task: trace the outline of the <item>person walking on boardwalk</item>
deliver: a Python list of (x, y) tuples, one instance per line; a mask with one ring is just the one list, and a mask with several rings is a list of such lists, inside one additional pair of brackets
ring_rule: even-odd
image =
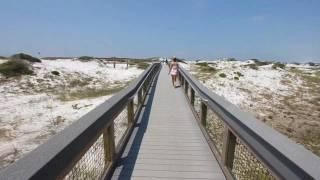
[(173, 86), (174, 87), (176, 88), (177, 87), (176, 84), (176, 80), (178, 72), (178, 65), (177, 58), (175, 57), (173, 57), (172, 61), (169, 66), (169, 74), (170, 74), (172, 78), (172, 82)]

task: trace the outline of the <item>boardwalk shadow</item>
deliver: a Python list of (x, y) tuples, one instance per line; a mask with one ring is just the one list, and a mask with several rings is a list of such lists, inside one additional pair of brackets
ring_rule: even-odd
[(138, 119), (131, 136), (122, 155), (117, 164), (117, 166), (114, 172), (113, 171), (113, 175), (112, 179), (131, 179), (131, 175), (132, 175), (135, 164), (145, 132), (147, 128), (148, 124), (154, 96), (157, 84), (157, 79), (158, 81), (159, 74), (157, 74), (147, 95), (145, 103), (143, 108), (142, 109)]

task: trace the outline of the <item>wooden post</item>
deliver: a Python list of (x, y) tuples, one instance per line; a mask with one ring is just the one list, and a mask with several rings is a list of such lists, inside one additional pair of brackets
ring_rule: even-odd
[(148, 80), (146, 80), (143, 85), (142, 87), (143, 91), (143, 95), (144, 97), (147, 93)]
[(133, 124), (134, 118), (134, 104), (133, 99), (129, 101), (127, 107), (127, 111), (128, 115), (127, 113), (128, 119), (128, 127), (129, 127)]
[(195, 92), (193, 88), (191, 86), (190, 88), (190, 101), (192, 106), (194, 106), (195, 98)]
[(233, 166), (234, 155), (235, 151), (236, 141), (236, 136), (230, 131), (226, 125), (225, 126), (223, 141), (222, 158), (222, 163), (228, 168), (231, 170), (232, 170)]
[(181, 86), (184, 86), (184, 77), (183, 79), (182, 75), (180, 79), (182, 80), (180, 80)]
[(104, 148), (105, 160), (105, 165), (107, 165), (114, 160), (115, 156), (115, 151), (114, 130), (114, 126), (113, 122), (112, 123), (109, 127), (105, 128), (104, 132), (103, 133)]
[(141, 104), (142, 105), (143, 101), (142, 103), (143, 98), (142, 94), (142, 90), (141, 88), (138, 92), (138, 104)]
[(186, 93), (188, 97), (188, 83), (185, 79), (185, 84), (184, 82), (185, 88), (185, 95)]
[(200, 114), (201, 112), (200, 116), (201, 124), (204, 126), (202, 127), (206, 127), (207, 117), (207, 108), (206, 104), (201, 101)]

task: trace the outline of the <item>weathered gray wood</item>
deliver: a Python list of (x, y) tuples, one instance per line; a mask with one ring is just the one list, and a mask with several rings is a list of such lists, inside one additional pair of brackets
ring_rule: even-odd
[(201, 111), (200, 115), (200, 119), (203, 126), (206, 127), (207, 121), (207, 108), (206, 103), (205, 105), (202, 101), (201, 103), (200, 110), (201, 108), (200, 112)]
[(188, 94), (188, 85), (189, 85), (187, 81), (185, 79), (184, 86), (185, 90), (184, 88), (185, 94)]
[(139, 105), (142, 104), (143, 98), (142, 90), (141, 88), (138, 92), (138, 103)]
[(128, 118), (128, 125), (131, 126), (133, 122), (134, 118), (134, 104), (133, 100), (134, 99), (130, 100), (127, 106), (127, 110), (128, 116), (127, 114)]
[[(184, 89), (172, 87), (170, 80), (171, 77), (167, 75), (168, 69), (164, 66), (159, 76), (150, 110), (149, 116), (139, 122), (132, 135), (123, 154), (118, 166), (115, 171), (112, 179), (139, 179), (143, 178), (150, 179), (202, 179), (225, 179), (220, 167), (205, 139), (189, 106), (184, 94)], [(187, 88), (189, 84), (185, 84)]]
[(236, 143), (236, 136), (232, 134), (228, 128), (226, 127), (225, 126), (223, 145), (222, 160), (223, 164), (230, 169), (234, 168), (233, 167), (234, 155)]
[(115, 156), (115, 149), (114, 132), (114, 124), (112, 123), (111, 125), (104, 130), (103, 135), (104, 146), (105, 162), (106, 165), (113, 161)]
[(192, 88), (191, 86), (190, 88), (190, 101), (192, 106), (194, 106), (195, 96), (195, 92)]

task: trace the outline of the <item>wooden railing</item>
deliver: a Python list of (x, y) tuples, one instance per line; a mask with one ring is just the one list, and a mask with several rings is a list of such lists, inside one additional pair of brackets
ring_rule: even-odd
[(27, 155), (0, 172), (0, 180), (42, 179), (102, 179), (108, 176), (112, 170), (127, 141), (130, 136), (135, 122), (143, 106), (144, 99), (148, 96), (148, 92), (161, 66), (159, 63), (154, 63), (146, 70), (133, 82), (126, 88), (118, 93), (102, 104), (56, 135)]
[(250, 179), (254, 180), (267, 179), (286, 179), (290, 180), (301, 179), (305, 180), (314, 179), (320, 179), (320, 159), (302, 146), (295, 143), (283, 135), (254, 118), (250, 115), (242, 111), (223, 98), (217, 95), (205, 87), (184, 69), (180, 67), (179, 72), (179, 77), (183, 90), (194, 113), (199, 123), (200, 127), (208, 142), (210, 147), (219, 163), (227, 179)]

